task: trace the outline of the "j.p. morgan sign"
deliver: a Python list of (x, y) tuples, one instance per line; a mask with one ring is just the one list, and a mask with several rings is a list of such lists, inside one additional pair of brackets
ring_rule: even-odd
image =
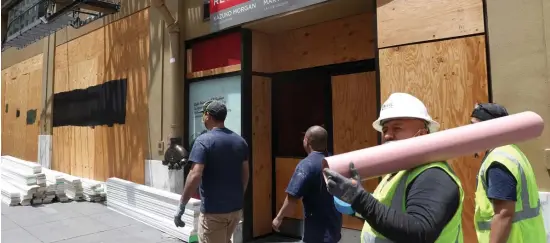
[(259, 19), (282, 13), (291, 11), (305, 7), (322, 2), (329, 1), (327, 0), (210, 0), (210, 16), (211, 28), (213, 32), (233, 26)]

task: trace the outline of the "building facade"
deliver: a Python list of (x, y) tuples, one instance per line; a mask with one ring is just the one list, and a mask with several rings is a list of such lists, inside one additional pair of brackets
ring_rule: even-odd
[[(182, 191), (183, 175), (181, 170), (169, 170), (160, 163), (172, 137), (179, 137), (185, 148), (204, 130), (198, 110), (209, 99), (223, 100), (229, 108), (227, 126), (245, 138), (250, 146), (252, 176), (243, 219), (243, 236), (246, 240), (272, 234), (271, 221), (285, 199), (284, 190), (298, 162), (306, 155), (301, 144), (302, 132), (313, 124), (322, 125), (329, 131), (329, 153), (337, 154), (379, 144), (379, 135), (369, 125), (376, 119), (380, 105), (392, 92), (408, 92), (420, 98), (427, 106), (432, 116), (446, 129), (468, 124), (470, 113), (476, 103), (492, 101), (505, 105), (511, 113), (528, 110), (535, 111), (550, 123), (550, 34), (550, 3), (540, 0), (523, 3), (511, 0), (456, 0), (432, 1), (376, 0), (293, 0), (279, 1), (241, 0), (131, 1), (120, 2), (121, 10), (78, 29), (66, 27), (21, 49), (9, 48), (2, 55), (2, 153), (49, 165), (53, 169), (79, 176), (100, 180), (116, 177), (176, 192)], [(125, 108), (108, 110), (114, 120), (86, 113), (76, 120), (67, 100), (80, 89), (100, 90), (108, 85), (124, 91), (108, 93)], [(550, 132), (548, 128), (540, 138), (520, 144), (534, 165), (540, 190), (550, 191)], [(471, 155), (449, 161), (463, 182), (465, 193), (464, 222), (473, 222), (475, 179), (480, 161)], [(347, 216), (344, 220), (345, 242), (357, 236), (363, 222)], [(286, 221), (288, 235), (297, 235), (302, 214), (299, 210), (292, 218)], [(474, 225), (464, 224), (464, 233), (468, 242), (475, 242)], [(364, 187), (373, 190), (377, 185), (378, 179), (364, 181)], [(176, 22), (172, 22), (163, 9), (164, 3)], [(80, 122), (88, 125), (66, 126), (71, 122)]]

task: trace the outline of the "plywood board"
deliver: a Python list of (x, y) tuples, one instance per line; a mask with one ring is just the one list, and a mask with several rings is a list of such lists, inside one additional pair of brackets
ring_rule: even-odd
[(273, 72), (293, 70), (326, 65), (374, 58), (375, 45), (374, 14), (366, 13), (314, 25), (281, 33), (271, 35), (270, 40), (271, 48), (273, 51)]
[[(371, 128), (370, 123), (377, 119), (377, 103), (376, 72), (366, 72), (332, 77), (332, 101), (333, 123), (333, 145), (335, 154), (340, 154), (377, 145), (377, 131)], [(364, 221), (344, 214), (343, 219), (343, 227), (352, 229), (361, 230), (363, 226)], [(378, 179), (374, 178), (363, 182), (364, 188), (372, 192), (378, 184)]]
[(252, 71), (255, 72), (271, 73), (273, 70), (272, 64), (273, 62), (273, 53), (270, 44), (270, 35), (257, 31), (252, 31)]
[(126, 110), (126, 124), (109, 129), (99, 137), (107, 136), (108, 144), (102, 143), (103, 153), (108, 160), (103, 161), (103, 166), (109, 168), (107, 175), (126, 179), (143, 185), (145, 174), (144, 162), (148, 153), (148, 86), (149, 40), (149, 10), (143, 10), (128, 17), (113, 23), (105, 27), (105, 80), (110, 80), (124, 78), (128, 78), (128, 88)]
[(485, 32), (484, 27), (483, 7), (482, 0), (441, 0), (437, 1), (429, 0), (377, 0), (377, 18), (378, 48), (412, 43), (468, 35)]
[[(417, 97), (425, 103), (432, 118), (441, 123), (442, 130), (468, 124), (470, 114), (476, 102), (488, 102), (487, 70), (486, 64), (485, 35), (476, 36), (414, 45), (384, 49), (380, 51), (380, 68), (381, 102), (385, 101), (392, 92), (404, 92), (409, 93)], [(465, 193), (463, 217), (463, 222), (473, 222), (474, 206), (474, 196), (476, 185), (476, 177), (481, 161), (472, 155), (449, 160), (454, 170), (461, 180)], [(473, 224), (465, 224), (463, 226), (465, 242), (477, 242), (476, 236)]]
[(117, 177), (137, 183), (144, 184), (144, 163), (148, 149), (147, 126), (148, 108), (147, 99), (147, 82), (149, 43), (149, 31), (148, 8), (110, 24), (102, 28), (62, 45), (56, 47), (54, 93), (85, 88), (103, 83), (111, 80), (124, 78), (128, 79), (128, 85), (126, 107), (126, 121), (123, 125), (88, 127), (76, 127), (72, 126), (58, 127), (53, 128), (53, 153), (52, 168), (73, 175), (103, 181), (110, 177)]
[[(289, 158), (277, 157), (275, 159), (276, 179), (275, 177), (276, 189), (275, 201), (276, 203), (276, 212), (279, 212), (282, 206), (287, 195), (285, 191), (298, 163), (303, 159), (301, 158)], [(303, 219), (303, 206), (301, 202), (297, 205), (293, 215), (289, 218), (299, 219)]]
[[(2, 70), (2, 151), (2, 155), (10, 155), (27, 160), (36, 162), (38, 153), (39, 118), (41, 110), (40, 105), (42, 94), (41, 90), (42, 86), (42, 72), (43, 54), (39, 54)], [(36, 114), (35, 119), (32, 119), (32, 113)], [(19, 118), (15, 115), (19, 111)], [(8, 106), (6, 111), (6, 105)]]
[(272, 232), (272, 228), (271, 223), (273, 218), (272, 211), (272, 184), (273, 180), (272, 171), (272, 147), (271, 104), (271, 78), (253, 76), (252, 81), (252, 165), (253, 171), (252, 176), (253, 198), (253, 236), (255, 237), (268, 234)]
[[(81, 37), (56, 47), (55, 55), (54, 78), (54, 93), (63, 92), (78, 89), (83, 89), (103, 83), (104, 63), (104, 33), (103, 29), (99, 29)], [(95, 156), (95, 146), (89, 146), (94, 144), (95, 137), (93, 136), (94, 130), (92, 127), (63, 126), (65, 127), (53, 127), (52, 156), (52, 169), (61, 171), (75, 176), (93, 179), (95, 179), (94, 168), (96, 163)]]

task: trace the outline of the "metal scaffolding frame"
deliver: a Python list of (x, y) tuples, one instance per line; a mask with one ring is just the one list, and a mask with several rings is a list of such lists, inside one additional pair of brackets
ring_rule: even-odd
[(28, 1), (32, 1), (31, 6), (20, 12), (15, 15), (16, 11), (9, 11), (12, 15), (8, 17), (9, 21), (5, 37), (2, 41), (2, 51), (8, 48), (13, 47), (20, 49), (33, 43), (51, 34), (64, 27), (71, 26), (76, 29), (88, 24), (107, 15), (116, 13), (120, 11), (120, 4), (113, 1), (103, 0), (81, 0), (63, 1), (49, 0), (27, 0), (11, 5), (12, 8), (22, 5), (22, 6), (29, 5)]

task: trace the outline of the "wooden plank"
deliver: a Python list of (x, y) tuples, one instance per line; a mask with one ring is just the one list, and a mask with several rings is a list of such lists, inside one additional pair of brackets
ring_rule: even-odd
[(241, 70), (241, 64), (235, 64), (237, 65), (225, 66), (227, 67), (222, 67), (206, 70), (193, 72), (186, 75), (188, 79), (197, 78), (215, 75), (239, 71)]
[(29, 80), (27, 88), (27, 107), (22, 113), (23, 118), (27, 121), (27, 116), (29, 111), (35, 110), (36, 115), (34, 121), (29, 118), (30, 125), (25, 120), (26, 127), (25, 129), (27, 134), (26, 139), (26, 147), (25, 156), (26, 160), (34, 162), (38, 162), (38, 136), (40, 132), (39, 121), (41, 109), (42, 85), (42, 77), (43, 73), (42, 70), (35, 70), (29, 73)]
[(186, 70), (186, 74), (188, 75), (192, 73), (193, 73), (192, 64), (192, 49), (187, 49), (186, 52), (186, 66), (187, 66)]
[[(12, 84), (17, 87), (16, 95), (16, 110), (19, 114), (19, 117), (15, 116), (14, 123), (14, 134), (12, 142), (20, 141), (19, 143), (25, 144), (23, 146), (15, 145), (13, 147), (16, 154), (20, 156), (15, 157), (18, 157), (26, 160), (26, 151), (28, 144), (22, 141), (26, 141), (27, 137), (27, 132), (25, 118), (27, 105), (28, 85), (30, 78), (30, 73), (25, 73), (17, 77), (16, 81)], [(29, 133), (29, 138), (31, 135)]]
[[(380, 66), (381, 98), (383, 103), (392, 92), (407, 92), (417, 97), (425, 103), (432, 118), (441, 123), (442, 130), (468, 124), (470, 114), (476, 102), (488, 102), (488, 94), (486, 60), (485, 35), (476, 36), (414, 45), (384, 49), (380, 51)], [(449, 161), (456, 173), (460, 178), (465, 192), (463, 215), (463, 222), (473, 222), (474, 208), (474, 200), (476, 184), (476, 176), (479, 169), (480, 159), (476, 159), (471, 155), (450, 160)], [(463, 226), (465, 242), (477, 242), (476, 235), (473, 224), (464, 223)]]
[[(275, 180), (276, 184), (276, 193), (275, 197), (276, 205), (276, 212), (279, 212), (285, 199), (287, 195), (285, 191), (290, 180), (294, 172), (297, 165), (304, 158), (292, 158), (277, 157), (275, 160), (275, 164), (276, 176)], [(297, 206), (294, 214), (289, 218), (299, 219), (303, 219), (303, 206), (301, 200)]]
[(271, 73), (273, 68), (273, 53), (271, 48), (270, 35), (257, 31), (252, 31), (252, 71), (255, 72)]
[[(334, 154), (340, 154), (377, 145), (377, 132), (368, 125), (377, 118), (377, 105), (376, 72), (365, 72), (359, 73), (332, 77), (332, 101), (333, 123), (333, 138)], [(363, 226), (364, 221), (347, 215), (343, 215), (343, 227), (352, 229), (361, 230)], [(365, 189), (372, 192), (378, 184), (378, 178), (373, 178), (362, 183)]]
[(380, 48), (417, 42), (475, 34), (484, 32), (484, 21), (482, 0), (441, 0), (437, 1), (427, 0), (377, 0), (377, 17), (378, 47)]
[(252, 81), (252, 161), (253, 172), (252, 174), (253, 196), (253, 236), (255, 237), (268, 234), (272, 232), (272, 227), (271, 223), (273, 218), (272, 211), (272, 153), (271, 98), (271, 78), (253, 76)]
[(340, 63), (374, 58), (375, 45), (375, 33), (372, 22), (375, 19), (371, 13), (366, 13), (314, 25), (277, 34), (271, 35), (270, 38), (271, 49), (274, 50), (273, 55), (273, 67), (272, 72), (285, 71)]
[[(69, 127), (53, 127), (52, 134), (52, 157), (51, 168), (54, 170), (66, 173), (71, 174), (69, 143)], [(68, 56), (68, 43), (55, 47), (54, 82), (53, 93), (65, 92), (69, 90), (69, 78), (68, 65), (69, 61)]]

